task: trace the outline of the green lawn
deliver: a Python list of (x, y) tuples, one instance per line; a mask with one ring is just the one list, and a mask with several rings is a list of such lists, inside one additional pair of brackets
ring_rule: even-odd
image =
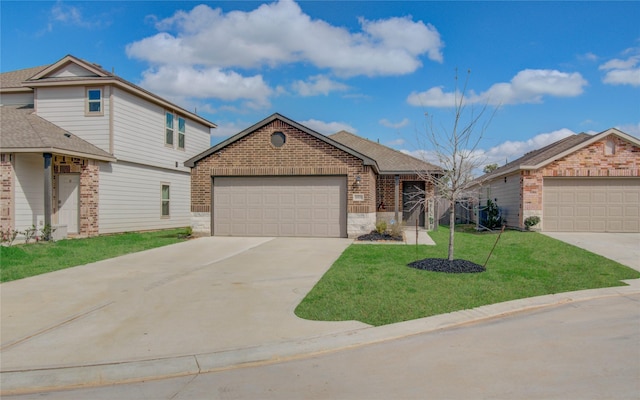
[[(356, 320), (377, 326), (522, 298), (577, 290), (624, 285), (620, 280), (640, 278), (640, 273), (613, 261), (534, 232), (504, 231), (487, 266), (487, 271), (473, 274), (450, 274), (413, 269), (405, 266), (410, 262), (429, 257), (447, 258), (448, 227), (441, 227), (435, 232), (430, 232), (437, 246), (393, 245), (351, 245), (341, 256), (296, 309), (296, 315), (306, 319), (331, 321)], [(457, 231), (455, 241), (455, 258), (468, 260), (483, 265), (497, 237), (497, 233), (481, 233)]]
[(178, 236), (185, 232), (184, 228), (151, 232), (115, 234), (83, 239), (72, 239), (53, 242), (45, 242), (16, 245), (9, 247), (0, 246), (0, 281), (5, 282), (93, 262), (126, 254), (176, 243), (185, 240)]

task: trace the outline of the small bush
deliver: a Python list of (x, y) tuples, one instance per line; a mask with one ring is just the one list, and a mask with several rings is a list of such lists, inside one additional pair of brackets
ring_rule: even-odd
[(381, 234), (385, 233), (387, 229), (387, 225), (386, 221), (381, 220), (376, 223), (375, 228), (377, 233)]
[(404, 223), (401, 221), (394, 221), (389, 227), (388, 229), (390, 234), (395, 237), (401, 237), (403, 233), (403, 229)]
[(538, 216), (531, 216), (527, 218), (526, 218), (524, 222), (525, 225), (528, 231), (531, 227), (532, 227), (536, 225), (540, 222), (540, 217)]

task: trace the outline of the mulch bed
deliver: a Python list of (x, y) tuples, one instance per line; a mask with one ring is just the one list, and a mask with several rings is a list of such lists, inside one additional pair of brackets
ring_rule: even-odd
[(403, 236), (393, 236), (387, 233), (380, 234), (376, 231), (372, 231), (371, 233), (359, 236), (356, 240), (363, 241), (403, 241)]
[(428, 258), (426, 259), (420, 260), (407, 264), (409, 267), (423, 270), (427, 270), (436, 272), (455, 273), (473, 273), (484, 272), (485, 268), (480, 265), (474, 263), (466, 260), (462, 260), (458, 259), (451, 261), (447, 259), (435, 258)]

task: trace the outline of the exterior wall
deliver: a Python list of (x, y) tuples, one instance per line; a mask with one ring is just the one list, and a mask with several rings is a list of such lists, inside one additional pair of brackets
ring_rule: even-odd
[[(191, 212), (200, 215), (211, 212), (211, 176), (273, 176), (316, 175), (347, 175), (347, 221), (362, 221), (360, 214), (374, 214), (373, 218), (367, 217), (370, 224), (369, 231), (375, 227), (375, 173), (367, 166), (363, 166), (361, 160), (281, 121), (275, 120), (213, 154), (197, 162), (191, 173)], [(280, 148), (273, 147), (270, 142), (271, 133), (281, 130), (286, 136), (286, 144)], [(360, 201), (354, 200), (354, 194), (363, 194), (364, 200)], [(353, 222), (353, 225), (366, 225), (367, 223)], [(356, 184), (356, 176), (360, 176), (360, 183)], [(198, 224), (194, 229), (204, 225)]]
[(28, 93), (8, 93), (0, 94), (0, 105), (26, 105), (33, 104), (34, 100), (34, 95), (32, 91)]
[(14, 167), (12, 162), (13, 158), (13, 154), (4, 153), (0, 155), (0, 229), (4, 230), (9, 229), (14, 229), (14, 198), (15, 176)]
[(210, 145), (210, 139), (209, 128), (186, 118), (185, 149), (177, 149), (177, 133), (175, 138), (173, 147), (165, 145), (165, 111), (172, 111), (146, 101), (118, 88), (114, 88), (113, 101), (114, 112), (113, 119), (114, 145), (113, 154), (120, 160), (134, 162), (189, 173), (190, 169), (183, 166), (184, 161), (206, 150)]
[(86, 89), (85, 85), (77, 87), (67, 87), (37, 88), (35, 106), (37, 115), (57, 125), (105, 151), (110, 152), (110, 140), (109, 131), (110, 109), (108, 89), (103, 86), (103, 115), (85, 116)]
[(35, 225), (38, 229), (43, 227), (39, 225), (44, 223), (44, 162), (42, 154), (15, 154), (14, 162), (15, 184), (15, 206), (14, 210), (15, 220), (14, 225), (16, 230), (22, 231)]
[(512, 227), (518, 227), (522, 226), (522, 214), (521, 185), (522, 185), (520, 173), (519, 172), (505, 177), (501, 177), (488, 182), (484, 183), (479, 196), (480, 202), (479, 206), (486, 206), (487, 200), (490, 199), (496, 202), (502, 214), (502, 216), (506, 221), (506, 225)]
[[(190, 226), (189, 195), (189, 174), (185, 173), (124, 162), (108, 163), (99, 164), (99, 197), (100, 201), (99, 216), (99, 234), (184, 227)], [(170, 217), (161, 217), (161, 184), (170, 184)]]
[[(523, 171), (523, 217), (521, 227), (524, 227), (523, 222), (528, 216), (537, 215), (541, 217), (540, 228), (544, 230), (544, 222), (542, 198), (544, 177), (619, 177), (640, 176), (640, 148), (614, 135), (610, 135), (597, 142), (563, 158), (553, 162), (537, 171)], [(608, 139), (614, 140), (616, 152), (612, 155), (605, 155), (604, 147)]]

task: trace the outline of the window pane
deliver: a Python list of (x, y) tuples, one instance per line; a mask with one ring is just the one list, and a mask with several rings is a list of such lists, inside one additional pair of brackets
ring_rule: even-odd
[(167, 185), (162, 185), (162, 199), (165, 200), (169, 200), (170, 196), (170, 187)]
[(184, 148), (185, 146), (185, 135), (182, 133), (180, 133), (178, 137), (178, 147), (180, 148)]
[(99, 102), (89, 102), (89, 112), (100, 112), (101, 110), (101, 103)]
[(173, 130), (169, 129), (166, 129), (166, 144), (173, 144)]
[(162, 216), (166, 216), (170, 215), (169, 212), (169, 201), (163, 201), (162, 204)]
[(169, 113), (166, 113), (166, 127), (169, 129), (173, 129), (174, 124), (173, 119), (173, 114)]
[(101, 98), (101, 90), (89, 90), (88, 93), (88, 99), (91, 100), (100, 100)]
[(178, 120), (178, 128), (179, 132), (185, 133), (185, 121), (184, 119), (179, 117)]

